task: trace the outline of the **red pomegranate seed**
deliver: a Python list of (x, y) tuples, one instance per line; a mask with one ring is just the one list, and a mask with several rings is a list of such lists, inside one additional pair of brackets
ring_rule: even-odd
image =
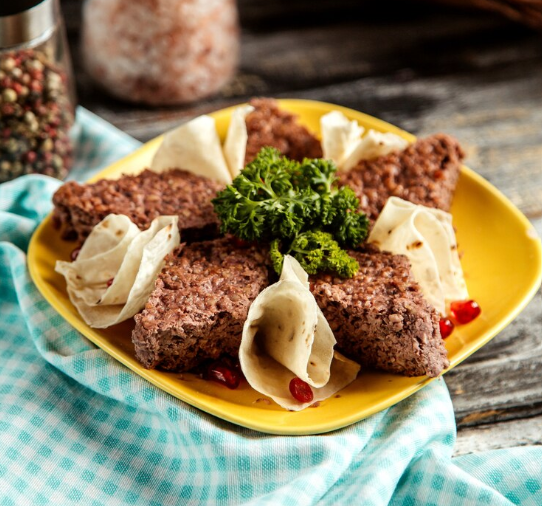
[(299, 378), (296, 377), (291, 380), (289, 385), (289, 389), (293, 397), (300, 402), (303, 403), (311, 402), (313, 400), (314, 396), (313, 392), (310, 386), (305, 382)]
[(472, 321), (478, 317), (481, 313), (481, 309), (477, 302), (473, 300), (466, 301), (455, 301), (451, 303), (450, 310), (451, 314), (456, 321), (461, 324), (466, 324)]
[(114, 282), (114, 278), (110, 278), (107, 282), (107, 287), (110, 287), (113, 283)]
[(76, 260), (82, 248), (78, 247), (71, 252), (70, 257), (72, 262)]
[(235, 369), (232, 368), (219, 362), (215, 362), (209, 366), (207, 370), (207, 378), (214, 381), (222, 384), (230, 389), (236, 389), (239, 385), (241, 377), (240, 376)]
[(441, 318), (439, 323), (440, 329), (440, 331), (442, 339), (446, 339), (453, 331), (455, 326), (451, 320), (447, 318)]
[(239, 238), (235, 236), (232, 236), (232, 241), (234, 245), (240, 248), (248, 248), (251, 244), (250, 242)]

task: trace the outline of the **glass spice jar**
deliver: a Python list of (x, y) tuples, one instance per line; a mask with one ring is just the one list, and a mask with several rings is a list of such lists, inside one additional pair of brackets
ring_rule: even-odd
[(190, 102), (212, 95), (221, 89), (232, 77), (237, 67), (239, 55), (239, 33), (237, 8), (235, 0), (86, 0), (83, 13), (82, 50), (85, 68), (94, 81), (112, 95), (125, 100), (153, 105), (181, 104)]
[(39, 173), (62, 179), (68, 174), (73, 162), (73, 149), (70, 132), (74, 122), (75, 97), (68, 50), (58, 0), (20, 0), (0, 4), (0, 183), (13, 179), (24, 174)]

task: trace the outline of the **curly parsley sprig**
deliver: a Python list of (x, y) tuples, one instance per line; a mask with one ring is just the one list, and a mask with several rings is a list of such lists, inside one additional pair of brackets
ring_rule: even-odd
[(360, 266), (341, 248), (356, 247), (366, 239), (368, 231), (368, 221), (366, 215), (358, 211), (359, 201), (352, 190), (348, 187), (336, 188), (336, 167), (331, 161), (320, 159), (306, 159), (301, 163), (282, 157), (277, 149), (268, 147), (262, 149), (256, 158), (242, 170), (240, 175), (213, 199), (214, 208), (221, 221), (221, 230), (248, 241), (263, 241), (271, 243), (271, 256), (275, 270), (281, 273), (283, 254), (290, 254), (298, 260), (308, 273), (313, 274), (319, 271), (333, 271), (344, 277), (352, 277)]
[(308, 231), (300, 234), (291, 242), (284, 253), (280, 251), (281, 247), (281, 243), (280, 239), (273, 240), (270, 245), (270, 255), (274, 269), (279, 274), (282, 270), (284, 255), (289, 254), (298, 260), (300, 264), (308, 274), (315, 274), (321, 271), (331, 271), (336, 272), (339, 276), (347, 278), (354, 276), (359, 269), (359, 264), (335, 241), (330, 233), (319, 231)]

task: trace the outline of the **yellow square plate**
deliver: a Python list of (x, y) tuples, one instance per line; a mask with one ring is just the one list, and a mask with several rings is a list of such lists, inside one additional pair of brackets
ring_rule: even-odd
[[(376, 413), (400, 401), (429, 383), (431, 379), (425, 377), (409, 378), (377, 372), (364, 372), (338, 396), (321, 403), (319, 407), (298, 412), (289, 412), (276, 405), (258, 401), (263, 397), (244, 382), (238, 389), (232, 391), (218, 384), (199, 379), (189, 373), (183, 375), (144, 369), (135, 359), (130, 336), (133, 323), (129, 322), (104, 330), (91, 329), (86, 325), (68, 299), (63, 278), (53, 270), (57, 259), (67, 260), (74, 244), (61, 241), (48, 216), (35, 232), (28, 251), (28, 262), (31, 275), (36, 285), (46, 299), (66, 320), (91, 341), (132, 370), (166, 392), (202, 410), (239, 425), (272, 434), (316, 434), (338, 429)], [(482, 315), (471, 324), (459, 327), (445, 342), (452, 368), (485, 344), (515, 318), (534, 295), (541, 282), (541, 243), (528, 220), (496, 189), (470, 169), (463, 166), (452, 209), (459, 245), (464, 254), (462, 262), (470, 294), (482, 307)], [(353, 110), (325, 103), (299, 100), (280, 100), (281, 107), (299, 115), (301, 122), (314, 132), (319, 132), (319, 118), (330, 110), (339, 110), (351, 119), (356, 119), (362, 126), (384, 132), (395, 132), (411, 142), (415, 139), (412, 135), (382, 121)], [(162, 139), (158, 137), (103, 171), (93, 179), (114, 178), (123, 173), (136, 173), (149, 164)], [(232, 111), (231, 107), (214, 113), (220, 135), (224, 138)]]

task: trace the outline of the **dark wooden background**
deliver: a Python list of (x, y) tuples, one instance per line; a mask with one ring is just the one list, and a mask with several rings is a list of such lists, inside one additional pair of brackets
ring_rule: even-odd
[[(542, 34), (489, 13), (451, 9), (430, 2), (341, 0), (239, 0), (242, 35), (242, 55), (239, 73), (227, 88), (215, 98), (187, 107), (147, 108), (113, 100), (94, 87), (81, 67), (78, 47), (82, 1), (62, 0), (74, 62), (80, 103), (140, 140), (146, 141), (190, 117), (236, 103), (255, 95), (315, 99), (336, 103), (374, 115), (419, 135), (442, 131), (455, 135), (467, 149), (467, 163), (505, 193), (523, 211), (542, 235)], [(509, 446), (542, 444), (542, 296), (540, 291), (525, 311), (501, 334), (445, 377), (453, 399), (458, 427), (456, 454)]]

